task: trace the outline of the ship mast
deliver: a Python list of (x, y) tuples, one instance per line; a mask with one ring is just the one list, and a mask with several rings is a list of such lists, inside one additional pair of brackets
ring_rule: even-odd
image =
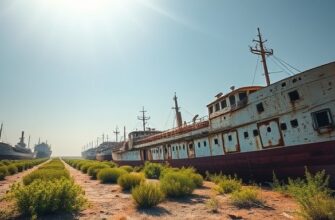
[(174, 98), (173, 98), (175, 103), (175, 107), (172, 108), (175, 109), (176, 115), (177, 126), (180, 127), (182, 126), (182, 118), (180, 110), (179, 112), (180, 106), (179, 108), (178, 103), (176, 93), (175, 94)]
[(118, 131), (118, 127), (116, 127), (115, 131), (112, 132), (116, 135), (116, 142), (118, 142), (118, 134), (121, 132)]
[(268, 50), (264, 47), (264, 43), (268, 40), (265, 40), (263, 41), (259, 28), (257, 28), (258, 32), (258, 40), (254, 40), (252, 41), (257, 43), (256, 44), (254, 48), (250, 47), (250, 51), (254, 54), (260, 55), (261, 56), (263, 65), (266, 82), (267, 86), (269, 86), (271, 84), (268, 70), (266, 60), (266, 56), (268, 56), (273, 55), (273, 51), (272, 49)]
[(140, 111), (142, 114), (142, 116), (138, 116), (138, 120), (141, 120), (143, 125), (143, 131), (147, 130), (146, 129), (146, 127), (147, 121), (151, 118), (144, 115), (146, 114), (144, 113), (148, 112), (144, 110), (144, 105), (142, 108), (142, 111)]

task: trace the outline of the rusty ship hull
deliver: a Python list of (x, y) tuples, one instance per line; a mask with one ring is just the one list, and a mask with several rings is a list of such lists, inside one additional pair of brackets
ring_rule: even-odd
[[(237, 175), (245, 180), (266, 181), (272, 181), (273, 173), (274, 172), (278, 178), (283, 179), (289, 177), (300, 177), (304, 176), (306, 167), (310, 172), (314, 173), (321, 170), (325, 170), (328, 175), (330, 175), (330, 181), (332, 186), (335, 187), (335, 141), (326, 141), (328, 142), (315, 143), (285, 147), (280, 147), (254, 152), (235, 153), (231, 154), (216, 156), (171, 160), (152, 160), (152, 162), (167, 163), (174, 167), (187, 167), (191, 166), (197, 169), (200, 173), (205, 174), (206, 172), (217, 173), (221, 172), (227, 174)], [(137, 166), (144, 165), (145, 161), (114, 161), (120, 165), (128, 165)]]

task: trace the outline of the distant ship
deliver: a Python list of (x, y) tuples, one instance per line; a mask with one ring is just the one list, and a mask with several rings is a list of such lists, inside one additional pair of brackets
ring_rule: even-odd
[(52, 153), (50, 145), (47, 144), (47, 143), (41, 142), (43, 143), (40, 143), (36, 145), (35, 144), (34, 150), (35, 158), (50, 158), (50, 157)]
[(145, 161), (168, 163), (173, 167), (192, 166), (202, 173), (208, 172), (222, 172), (226, 174), (235, 174), (246, 179), (271, 181), (273, 172), (280, 178), (303, 176), (306, 167), (312, 172), (323, 170), (330, 175), (331, 184), (335, 187), (335, 62), (322, 65), (286, 78), (271, 84), (266, 64), (266, 57), (272, 55), (274, 51), (265, 49), (261, 35), (258, 29), (257, 47), (250, 49), (253, 53), (261, 55), (267, 86), (249, 86), (238, 88), (231, 87), (231, 92), (217, 94), (214, 100), (207, 105), (208, 118), (197, 119), (196, 115), (191, 123), (183, 123), (177, 102), (177, 96), (174, 97), (176, 114), (177, 128), (154, 134), (150, 130), (136, 131), (130, 133), (123, 146), (112, 151), (112, 160), (121, 165), (143, 165)]
[[(7, 143), (1, 142), (0, 143), (0, 159), (8, 159), (12, 160), (27, 159), (31, 159), (35, 156), (34, 155), (30, 149), (26, 147), (26, 145), (24, 142), (24, 131), (22, 131), (20, 142), (15, 145), (15, 147), (14, 147)], [(1, 123), (0, 134), (0, 139), (1, 141), (1, 137), (3, 125)]]
[(103, 142), (103, 143), (99, 145), (96, 149), (96, 160), (100, 161), (111, 160), (112, 160), (112, 150), (120, 145), (120, 142)]
[(97, 148), (92, 148), (88, 149), (82, 152), (82, 157), (85, 159), (92, 160), (96, 160)]

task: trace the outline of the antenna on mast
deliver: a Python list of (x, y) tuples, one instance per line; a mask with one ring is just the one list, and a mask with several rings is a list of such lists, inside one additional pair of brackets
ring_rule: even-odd
[(264, 43), (268, 41), (266, 40), (263, 41), (262, 38), (259, 27), (258, 29), (257, 27), (258, 33), (258, 40), (254, 40), (252, 41), (257, 43), (256, 44), (254, 48), (252, 47), (250, 47), (250, 51), (254, 54), (259, 55), (261, 56), (263, 65), (264, 71), (265, 76), (267, 85), (268, 87), (270, 84), (270, 79), (268, 70), (266, 60), (266, 56), (268, 56), (273, 55), (273, 51), (272, 49), (268, 50), (264, 47)]
[(118, 142), (118, 135), (120, 132), (119, 133), (118, 128), (117, 125), (115, 131), (112, 132), (116, 135), (116, 142)]
[(180, 106), (179, 108), (178, 103), (176, 93), (175, 94), (174, 98), (173, 98), (175, 103), (175, 107), (171, 108), (174, 109), (175, 109), (176, 114), (177, 126), (180, 127), (182, 126), (182, 118), (180, 110), (179, 112)]
[(151, 117), (146, 117), (145, 114), (147, 111), (144, 110), (144, 105), (142, 108), (142, 111), (140, 111), (142, 114), (142, 116), (138, 116), (138, 120), (141, 120), (143, 125), (143, 131), (145, 131), (146, 126), (147, 122), (150, 118)]

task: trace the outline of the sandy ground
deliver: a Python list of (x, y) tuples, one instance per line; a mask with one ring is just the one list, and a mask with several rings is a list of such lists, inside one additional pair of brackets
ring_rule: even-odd
[(219, 195), (217, 197), (219, 201), (219, 208), (218, 213), (211, 213), (205, 203), (213, 193), (211, 189), (214, 185), (212, 182), (205, 182), (203, 187), (195, 190), (192, 196), (184, 199), (169, 199), (164, 201), (155, 208), (147, 209), (137, 209), (131, 197), (131, 194), (122, 192), (120, 187), (115, 184), (101, 184), (96, 180), (91, 180), (89, 176), (67, 165), (66, 165), (76, 182), (85, 190), (86, 196), (90, 204), (88, 208), (80, 212), (75, 218), (84, 219), (141, 219), (145, 220), (154, 219), (240, 219), (295, 219), (294, 214), (298, 207), (296, 203), (290, 198), (273, 191), (263, 189), (261, 195), (263, 200), (265, 200), (265, 207), (261, 208), (243, 209), (239, 209), (231, 205), (229, 201), (229, 196)]

